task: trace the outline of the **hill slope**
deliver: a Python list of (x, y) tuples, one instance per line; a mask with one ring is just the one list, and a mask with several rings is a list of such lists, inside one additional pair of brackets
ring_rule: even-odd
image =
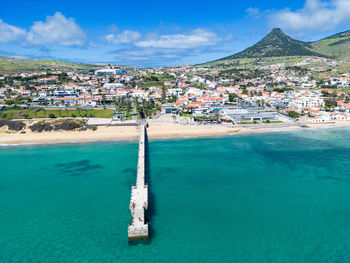
[(348, 61), (350, 61), (350, 30), (340, 33), (336, 34), (318, 41), (311, 43), (312, 47), (312, 48), (315, 52), (320, 53), (333, 58)]
[(233, 59), (252, 58), (270, 57), (299, 56), (325, 56), (311, 50), (312, 46), (311, 44), (293, 39), (282, 32), (282, 30), (278, 28), (275, 28), (266, 36), (260, 41), (251, 47), (248, 48), (243, 51), (233, 55), (220, 59), (221, 60)]
[(81, 70), (98, 69), (102, 66), (91, 64), (69, 63), (57, 61), (47, 60), (25, 59), (12, 58), (6, 57), (0, 57), (0, 72), (14, 72), (18, 71), (23, 72), (28, 71), (36, 71), (52, 69), (55, 70)]

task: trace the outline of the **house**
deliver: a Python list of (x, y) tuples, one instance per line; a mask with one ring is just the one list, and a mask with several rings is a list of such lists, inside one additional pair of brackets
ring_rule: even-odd
[(163, 105), (162, 104), (162, 109), (165, 114), (171, 114), (176, 112), (176, 108), (174, 104), (172, 103), (168, 103)]

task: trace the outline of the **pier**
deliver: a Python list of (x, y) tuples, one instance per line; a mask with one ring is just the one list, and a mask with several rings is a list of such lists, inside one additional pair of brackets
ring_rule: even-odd
[(145, 182), (145, 163), (146, 153), (145, 149), (146, 139), (146, 124), (142, 121), (139, 126), (140, 130), (139, 148), (138, 155), (137, 176), (136, 181), (136, 185), (131, 187), (131, 197), (130, 204), (131, 218), (132, 216), (131, 222), (128, 228), (128, 239), (131, 240), (148, 238), (149, 234), (149, 230), (148, 223), (146, 217), (146, 211), (148, 207), (148, 187)]

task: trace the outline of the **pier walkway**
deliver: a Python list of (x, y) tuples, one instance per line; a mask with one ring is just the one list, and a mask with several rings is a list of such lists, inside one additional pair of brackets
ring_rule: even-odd
[(138, 159), (137, 174), (136, 185), (131, 187), (131, 193), (130, 208), (131, 212), (132, 220), (128, 228), (128, 239), (131, 240), (139, 239), (148, 238), (149, 232), (148, 223), (147, 223), (145, 214), (148, 207), (148, 187), (145, 183), (145, 163), (146, 153), (145, 149), (146, 139), (146, 128), (145, 123), (140, 123), (140, 133), (139, 146)]

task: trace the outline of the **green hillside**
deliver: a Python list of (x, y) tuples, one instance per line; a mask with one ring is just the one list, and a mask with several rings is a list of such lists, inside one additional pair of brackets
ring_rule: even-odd
[(312, 43), (312, 48), (315, 52), (320, 53), (333, 58), (341, 60), (350, 61), (350, 31), (344, 31), (346, 32), (339, 33), (323, 39)]
[(0, 57), (0, 72), (4, 73), (19, 72), (28, 72), (46, 70), (67, 70), (65, 71), (74, 70), (92, 70), (102, 68), (102, 66), (98, 65), (91, 64), (69, 63), (57, 61), (47, 60), (23, 59), (4, 57)]

